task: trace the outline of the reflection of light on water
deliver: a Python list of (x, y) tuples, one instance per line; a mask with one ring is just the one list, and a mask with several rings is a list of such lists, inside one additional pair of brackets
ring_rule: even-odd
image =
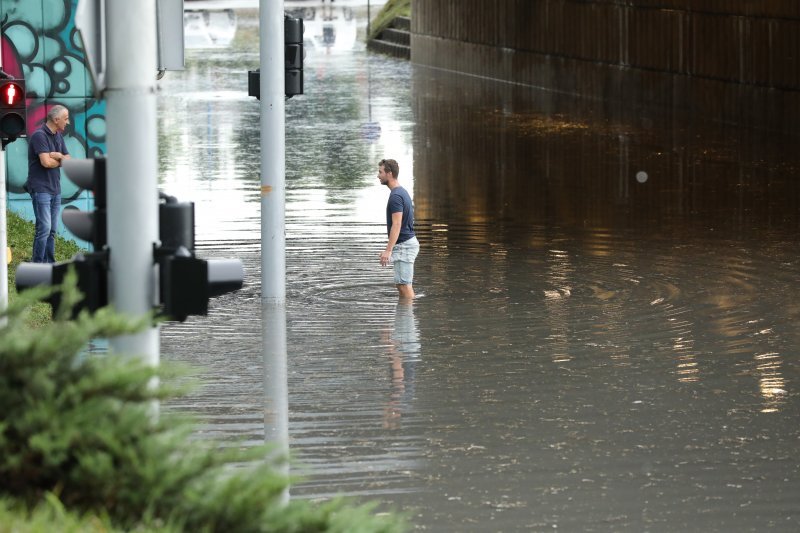
[(432, 231), (429, 237), (428, 245), (432, 251), (431, 269), (432, 275), (444, 279), (447, 275), (450, 255), (449, 248), (449, 228), (447, 224), (439, 223), (434, 223), (432, 226)]
[[(689, 362), (683, 362), (678, 365), (678, 370), (677, 372), (680, 376), (678, 380), (685, 383), (699, 382), (699, 370), (697, 362), (693, 361)], [(681, 356), (678, 360), (685, 361), (693, 358), (693, 356)]]
[(785, 381), (780, 372), (782, 362), (778, 353), (774, 352), (770, 352), (754, 356), (757, 362), (756, 370), (760, 374), (759, 383), (760, 392), (764, 401), (761, 412), (766, 413), (778, 412), (785, 399), (787, 392), (785, 389), (786, 385)]
[(596, 257), (606, 257), (611, 256), (614, 252), (614, 248), (612, 239), (613, 235), (611, 230), (607, 228), (593, 228), (592, 237), (586, 244), (586, 252)]
[(677, 356), (677, 368), (676, 373), (678, 377), (678, 381), (684, 383), (692, 383), (699, 382), (701, 377), (700, 368), (694, 348), (694, 340), (688, 336), (692, 335), (693, 324), (685, 319), (677, 320), (670, 318), (670, 329), (675, 330), (680, 332), (680, 336), (673, 339), (673, 348)]
[[(497, 243), (490, 243), (490, 252), (491, 270), (489, 276), (489, 285), (488, 290), (494, 294), (507, 294), (508, 250), (503, 244)], [(504, 306), (498, 311), (500, 316), (504, 316), (508, 308)], [(506, 323), (502, 319), (500, 323)]]
[(561, 250), (550, 250), (548, 254), (549, 271), (548, 280), (553, 288), (544, 291), (547, 310), (547, 321), (550, 328), (550, 333), (547, 337), (551, 344), (551, 358), (554, 363), (561, 363), (571, 361), (572, 357), (569, 352), (569, 319), (567, 307), (567, 302), (571, 292), (571, 287), (568, 283), (572, 268), (568, 252)]

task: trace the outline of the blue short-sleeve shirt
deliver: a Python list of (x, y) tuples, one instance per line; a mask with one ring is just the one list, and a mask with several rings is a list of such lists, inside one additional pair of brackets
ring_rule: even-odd
[(407, 191), (402, 186), (398, 186), (391, 190), (386, 210), (387, 224), (387, 233), (391, 231), (392, 223), (392, 214), (398, 212), (402, 212), (402, 223), (400, 233), (397, 242), (399, 244), (415, 236), (413, 228), (414, 222), (414, 215), (412, 199)]

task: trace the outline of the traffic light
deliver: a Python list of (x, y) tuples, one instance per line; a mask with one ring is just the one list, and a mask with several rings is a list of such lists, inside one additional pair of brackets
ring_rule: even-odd
[(260, 100), (260, 70), (253, 71), (248, 71), (248, 96), (252, 96)]
[[(78, 253), (70, 260), (53, 264), (43, 263), (22, 263), (17, 267), (16, 276), (16, 287), (19, 292), (37, 286), (57, 286), (62, 284), (69, 269), (74, 268), (78, 277), (77, 287), (83, 295), (83, 299), (70, 311), (73, 318), (81, 311), (85, 309), (92, 312), (108, 305), (107, 274), (107, 254)], [(45, 301), (52, 306), (54, 312), (60, 308), (61, 302), (61, 292), (54, 292)]]
[(290, 98), (295, 95), (299, 95), (303, 94), (303, 62), (304, 58), (303, 41), (304, 26), (303, 19), (285, 15), (284, 22), (284, 46), (285, 68), (285, 93), (286, 97)]
[[(303, 71), (304, 52), (303, 43), (304, 24), (302, 19), (285, 14), (284, 21), (284, 59), (285, 81), (285, 95), (288, 99), (296, 95), (304, 94)], [(260, 70), (248, 71), (248, 95), (253, 96), (260, 100)]]
[(0, 138), (7, 141), (12, 141), (19, 137), (25, 136), (26, 126), (26, 118), (25, 81), (21, 79), (4, 79), (0, 81)]
[[(159, 288), (162, 313), (174, 320), (184, 321), (189, 315), (207, 315), (210, 298), (240, 289), (243, 285), (244, 274), (242, 262), (237, 259), (200, 259), (195, 257), (194, 204), (190, 202), (178, 202), (175, 198), (162, 193), (159, 208), (159, 244), (154, 248), (153, 259), (160, 269)], [(62, 163), (68, 178), (82, 188), (94, 192), (95, 209), (91, 212), (84, 212), (72, 207), (66, 207), (61, 215), (64, 225), (79, 238), (92, 243), (95, 251), (76, 255), (69, 261), (54, 264), (22, 263), (17, 269), (16, 280), (18, 291), (40, 285), (60, 285), (69, 269), (75, 268), (78, 279), (78, 287), (85, 299), (72, 310), (73, 317), (83, 309), (94, 311), (109, 304), (108, 272), (110, 248), (107, 240), (106, 159), (92, 159), (76, 160), (70, 159)], [(46, 300), (57, 310), (60, 304), (60, 294), (56, 293)], [(114, 246), (125, 246), (121, 242)]]
[[(81, 188), (92, 191), (94, 195), (95, 212), (84, 212), (72, 206), (66, 206), (62, 212), (62, 222), (78, 238), (92, 243), (95, 251), (76, 254), (71, 260), (53, 264), (41, 263), (21, 263), (16, 270), (16, 286), (19, 291), (39, 285), (61, 285), (70, 266), (75, 268), (78, 279), (78, 288), (85, 297), (72, 311), (73, 317), (83, 309), (94, 311), (108, 304), (108, 256), (106, 218), (106, 159), (70, 159), (63, 161), (62, 166), (68, 178)], [(55, 293), (46, 300), (55, 310), (60, 307), (60, 293)]]
[(242, 262), (237, 259), (200, 259), (194, 256), (195, 241), (194, 228), (194, 204), (190, 202), (179, 202), (173, 197), (161, 193), (162, 202), (159, 206), (159, 233), (161, 244), (156, 251), (156, 260), (160, 267), (160, 294), (163, 314), (174, 320), (183, 321), (190, 315), (208, 315), (208, 299), (242, 288), (244, 275)]
[(84, 212), (73, 206), (66, 206), (62, 213), (62, 220), (66, 228), (79, 238), (92, 243), (95, 252), (101, 252), (107, 245), (107, 196), (106, 161), (103, 157), (94, 159), (68, 159), (62, 162), (62, 166), (68, 178), (82, 189), (92, 191), (94, 200), (94, 212)]

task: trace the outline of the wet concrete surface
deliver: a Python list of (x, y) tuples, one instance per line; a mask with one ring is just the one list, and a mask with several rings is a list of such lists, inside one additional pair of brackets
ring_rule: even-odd
[[(292, 488), (293, 497), (322, 498), (342, 494), (407, 511), (418, 529), (436, 531), (790, 531), (800, 528), (799, 372), (800, 193), (798, 139), (716, 125), (655, 109), (631, 109), (426, 69), (366, 52), (357, 41), (349, 50), (308, 47), (305, 96), (287, 101), (287, 325), (290, 446), (303, 480)], [(161, 180), (164, 191), (197, 204), (199, 256), (243, 258), (247, 276), (244, 290), (214, 300), (210, 315), (163, 327), (162, 358), (202, 366), (203, 389), (169, 407), (200, 415), (204, 434), (253, 445), (264, 441), (264, 370), (260, 292), (258, 101), (246, 96), (246, 71), (259, 65), (250, 13), (237, 11), (237, 36), (227, 48), (190, 50), (187, 72), (169, 73), (160, 85)], [(377, 183), (374, 166), (384, 156), (400, 161), (400, 182), (413, 191), (421, 249), (414, 282), (419, 297), (411, 306), (398, 304), (390, 270), (380, 268), (377, 258), (385, 242), (384, 209), (388, 191)]]

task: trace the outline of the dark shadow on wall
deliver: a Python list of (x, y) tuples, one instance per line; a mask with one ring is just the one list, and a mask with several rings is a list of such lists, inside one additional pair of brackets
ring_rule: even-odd
[(579, 227), (658, 233), (733, 231), (743, 233), (766, 231), (796, 232), (800, 227), (800, 157), (794, 137), (712, 123), (697, 115), (665, 112), (661, 107), (636, 107), (614, 102), (586, 99), (422, 67), (413, 67), (413, 93), (416, 128), (414, 152), (415, 200), (418, 222), (448, 225), (484, 225), (489, 233), (510, 230), (525, 232), (537, 226)]
[(526, 0), (414, 0), (412, 26), (412, 59), (413, 63), (517, 83), (589, 98), (612, 100), (635, 106), (659, 106), (671, 111), (695, 113), (725, 123), (800, 134), (800, 4), (791, 0), (768, 2), (693, 0), (667, 0), (656, 2), (645, 0), (545, 0), (534, 2)]

